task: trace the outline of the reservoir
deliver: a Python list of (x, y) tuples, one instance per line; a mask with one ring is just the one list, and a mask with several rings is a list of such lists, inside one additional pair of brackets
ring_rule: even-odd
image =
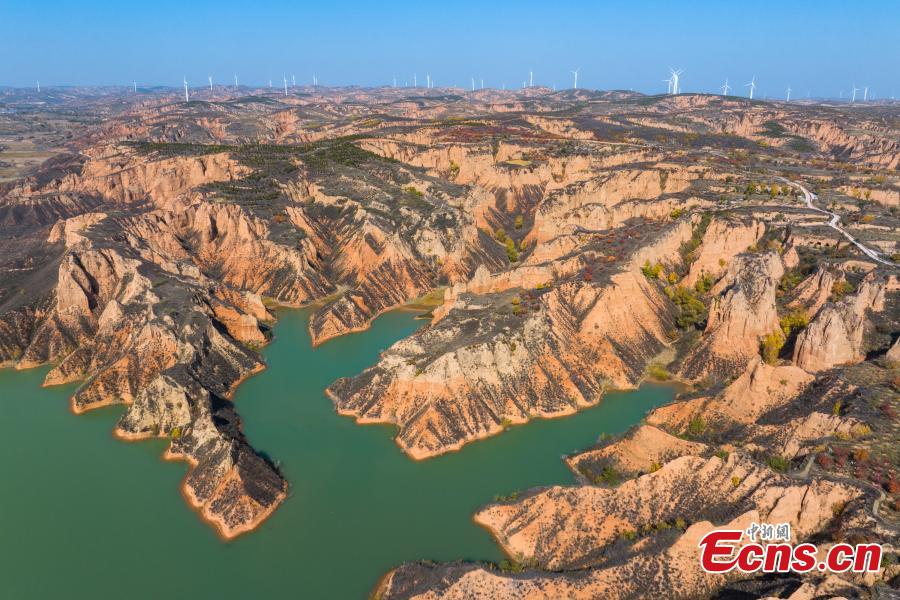
[(461, 451), (419, 462), (407, 458), (393, 441), (393, 427), (361, 425), (337, 415), (323, 390), (338, 377), (355, 375), (376, 362), (380, 352), (425, 324), (411, 311), (393, 311), (378, 318), (369, 330), (336, 338), (313, 350), (306, 328), (310, 311), (280, 310), (275, 340), (263, 350), (268, 368), (240, 385), (234, 399), (250, 444), (279, 464), (290, 485), (289, 497), (259, 529), (226, 543), (187, 506), (178, 489), (187, 465), (162, 461), (166, 440), (126, 443), (112, 438), (113, 427), (123, 407), (109, 407), (75, 417), (67, 404), (74, 387), (40, 388), (47, 368), (24, 371), (0, 370), (0, 481), (0, 597), (90, 599), (99, 597), (158, 598), (365, 598), (386, 571), (408, 560), (500, 560), (504, 557), (487, 532), (471, 521), (474, 512), (497, 495), (538, 486), (575, 483), (560, 456), (591, 445), (601, 433), (618, 434), (639, 421), (650, 408), (672, 400), (672, 387), (647, 385), (637, 391), (608, 394), (597, 407), (561, 419), (537, 420), (464, 447)]

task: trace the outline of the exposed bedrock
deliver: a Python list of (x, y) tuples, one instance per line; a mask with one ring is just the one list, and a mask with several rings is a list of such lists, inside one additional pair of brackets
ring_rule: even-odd
[(702, 275), (707, 275), (716, 280), (723, 276), (732, 260), (739, 254), (745, 251), (759, 240), (765, 232), (765, 223), (754, 219), (715, 216), (711, 218), (702, 238), (702, 242), (694, 260), (691, 264), (689, 272), (682, 284), (690, 287), (694, 286)]
[(810, 539), (835, 523), (835, 506), (841, 506), (844, 526), (864, 518), (864, 506), (872, 499), (855, 487), (824, 480), (798, 481), (778, 474), (734, 452), (727, 459), (680, 456), (658, 470), (626, 482), (614, 489), (586, 486), (570, 488), (554, 487), (532, 493), (514, 502), (490, 505), (476, 514), (476, 520), (491, 531), (508, 554), (527, 568), (520, 574), (503, 573), (478, 565), (408, 564), (389, 573), (377, 590), (383, 598), (461, 599), (466, 598), (643, 598), (652, 595), (669, 598), (689, 598), (713, 593), (744, 575), (734, 571), (725, 575), (704, 573), (697, 559), (697, 544), (705, 533), (715, 528), (742, 529), (752, 522), (791, 523), (794, 542)]
[(740, 445), (745, 450), (792, 459), (809, 453), (817, 441), (832, 436), (849, 436), (857, 432), (861, 424), (856, 418), (834, 414), (833, 406), (842, 398), (853, 394), (853, 389), (824, 378), (817, 379), (796, 366), (789, 365), (771, 366), (757, 358), (752, 361), (741, 375), (717, 393), (704, 394), (656, 408), (647, 416), (646, 423), (682, 436), (699, 430), (714, 439), (729, 440), (729, 444)]
[(793, 360), (800, 367), (811, 372), (817, 372), (838, 365), (862, 361), (865, 357), (863, 338), (870, 313), (884, 311), (885, 299), (885, 282), (873, 272), (863, 280), (857, 292), (834, 303), (826, 303), (819, 311), (806, 329), (799, 334), (794, 351)]
[(657, 169), (622, 169), (607, 171), (591, 179), (573, 184), (554, 192), (537, 208), (529, 238), (539, 244), (563, 234), (569, 234), (581, 227), (585, 229), (604, 229), (616, 227), (630, 219), (641, 217), (651, 219), (665, 218), (673, 209), (700, 204), (699, 198), (685, 201), (676, 197), (665, 197), (665, 193), (676, 194), (687, 189), (697, 174), (688, 169), (673, 170)]
[[(55, 287), (43, 300), (5, 312), (0, 320), (0, 349), (20, 368), (59, 360), (46, 376), (46, 385), (83, 381), (71, 399), (76, 413), (119, 402), (128, 406), (115, 431), (122, 438), (165, 437), (172, 441), (167, 456), (188, 461), (191, 467), (183, 485), (186, 496), (226, 539), (255, 528), (286, 496), (286, 483), (276, 468), (252, 449), (241, 432), (240, 422), (229, 400), (238, 382), (264, 367), (257, 354), (239, 343), (262, 344), (268, 340), (262, 322), (272, 319), (257, 293), (231, 288), (203, 274), (224, 270), (218, 260), (229, 263), (229, 272), (251, 289), (252, 277), (264, 277), (265, 270), (252, 259), (244, 262), (225, 256), (229, 243), (241, 244), (252, 257), (254, 245), (268, 246), (264, 231), (245, 230), (253, 221), (223, 206), (197, 218), (198, 206), (176, 215), (157, 211), (123, 219), (74, 217), (50, 232), (51, 239), (64, 240), (67, 248), (56, 269)], [(309, 268), (306, 264), (292, 272), (269, 257), (282, 281), (297, 282)], [(290, 257), (292, 250), (271, 245), (271, 249)], [(303, 287), (293, 283), (280, 289), (297, 290)], [(224, 241), (231, 236), (243, 236), (240, 241)], [(246, 271), (245, 278), (237, 274), (240, 267)], [(270, 274), (269, 285), (279, 280)]]
[(382, 312), (423, 294), (433, 286), (434, 275), (431, 270), (410, 245), (395, 233), (391, 233), (373, 224), (368, 224), (342, 243), (341, 254), (334, 266), (353, 289), (328, 303), (314, 314), (310, 321), (309, 327), (313, 343), (318, 344), (342, 334), (366, 328), (375, 317)]
[(641, 247), (604, 281), (566, 280), (533, 290), (502, 288), (503, 276), (496, 288), (489, 285), (484, 294), (457, 294), (440, 320), (388, 349), (377, 364), (356, 377), (337, 381), (327, 389), (338, 411), (365, 423), (395, 423), (400, 429), (397, 442), (405, 452), (418, 459), (460, 448), (464, 443), (501, 432), (505, 426), (537, 417), (562, 416), (598, 402), (605, 388), (632, 388), (641, 378), (646, 364), (668, 344), (667, 332), (673, 327), (670, 306), (662, 292), (639, 272), (646, 255), (677, 261), (679, 244), (691, 236), (690, 222), (680, 222), (673, 225), (651, 245)]
[(780, 256), (775, 251), (762, 254), (741, 254), (729, 264), (727, 272), (714, 286), (711, 291), (712, 300), (707, 324), (699, 343), (684, 359), (678, 374), (688, 380), (699, 380), (709, 376), (724, 378), (740, 374), (753, 358), (759, 355), (759, 345), (763, 337), (779, 328), (779, 321), (775, 302), (777, 288), (784, 271)]

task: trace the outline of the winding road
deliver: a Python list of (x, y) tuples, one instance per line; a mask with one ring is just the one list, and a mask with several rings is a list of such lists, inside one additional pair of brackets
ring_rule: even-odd
[(818, 207), (814, 205), (813, 201), (817, 199), (817, 195), (811, 192), (802, 184), (784, 179), (788, 183), (796, 186), (803, 192), (806, 205), (811, 210), (831, 216), (828, 225), (842, 235), (868, 257), (877, 262), (886, 266), (897, 267), (898, 265), (891, 261), (881, 258), (880, 253), (869, 248), (858, 241), (840, 226), (840, 216), (837, 214)]

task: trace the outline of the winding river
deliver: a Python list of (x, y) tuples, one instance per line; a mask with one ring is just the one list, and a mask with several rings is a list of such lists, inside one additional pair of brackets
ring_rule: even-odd
[(226, 544), (188, 508), (177, 489), (186, 466), (160, 460), (165, 441), (126, 443), (113, 439), (111, 431), (122, 407), (103, 409), (80, 416), (69, 413), (67, 399), (73, 388), (40, 388), (46, 368), (22, 372), (0, 370), (0, 443), (2, 483), (0, 490), (0, 597), (7, 598), (270, 598), (364, 598), (387, 569), (407, 560), (502, 559), (498, 546), (471, 519), (473, 512), (496, 495), (540, 485), (574, 482), (559, 456), (593, 443), (601, 432), (618, 433), (640, 420), (647, 410), (672, 399), (672, 388), (648, 385), (636, 392), (610, 394), (596, 407), (564, 419), (537, 421), (465, 447), (462, 451), (422, 462), (407, 459), (393, 442), (391, 427), (357, 425), (350, 419), (338, 416), (322, 390), (336, 378), (354, 374), (374, 363), (380, 351), (424, 324), (410, 310), (383, 314), (368, 331), (335, 339), (313, 350), (306, 329), (308, 310), (281, 311), (275, 341), (264, 350), (269, 368), (241, 385), (235, 399), (251, 444), (279, 462), (291, 485), (290, 497), (259, 530)]

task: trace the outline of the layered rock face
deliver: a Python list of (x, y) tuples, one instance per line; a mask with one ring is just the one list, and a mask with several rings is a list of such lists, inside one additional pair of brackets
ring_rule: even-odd
[(267, 517), (286, 496), (287, 484), (276, 468), (253, 450), (241, 432), (240, 420), (228, 400), (239, 382), (264, 366), (255, 352), (242, 345), (267, 342), (265, 321), (273, 319), (255, 292), (262, 292), (291, 302), (308, 299), (328, 289), (311, 265), (311, 255), (271, 241), (267, 226), (238, 207), (189, 201), (183, 194), (201, 181), (203, 172), (214, 180), (224, 174), (214, 166), (229, 163), (223, 159), (167, 161), (127, 174), (88, 163), (79, 176), (50, 183), (52, 188), (92, 189), (113, 195), (108, 202), (130, 204), (148, 202), (157, 208), (114, 217), (104, 213), (88, 213), (60, 221), (50, 229), (34, 229), (24, 235), (45, 237), (61, 256), (40, 269), (29, 269), (22, 288), (40, 289), (47, 280), (51, 285), (34, 303), (8, 304), (0, 322), (3, 355), (21, 369), (52, 361), (60, 361), (46, 376), (46, 385), (83, 381), (71, 400), (76, 413), (115, 403), (129, 405), (115, 429), (120, 438), (167, 437), (172, 440), (167, 455), (192, 464), (184, 484), (185, 495), (226, 539), (250, 530)]
[(857, 419), (834, 414), (833, 406), (843, 396), (854, 393), (852, 389), (843, 389), (826, 380), (816, 380), (814, 376), (792, 365), (770, 366), (756, 359), (730, 384), (717, 393), (674, 402), (651, 411), (646, 420), (649, 425), (665, 429), (677, 435), (705, 432), (731, 440), (731, 444), (740, 444), (746, 450), (792, 459), (809, 454), (816, 440), (832, 435), (849, 436), (862, 425)]
[(239, 381), (263, 367), (258, 357), (238, 341), (260, 343), (266, 340), (257, 317), (270, 318), (257, 296), (227, 291), (201, 276), (189, 284), (181, 273), (171, 274), (139, 257), (148, 250), (126, 246), (97, 248), (108, 224), (100, 220), (96, 230), (86, 231), (79, 244), (69, 249), (60, 263), (55, 308), (36, 323), (18, 366), (22, 367), (63, 358), (47, 375), (46, 385), (87, 379), (71, 399), (76, 413), (117, 402), (130, 406), (117, 425), (117, 434), (128, 439), (163, 435), (173, 440), (168, 455), (188, 461), (193, 465), (184, 484), (186, 495), (227, 539), (255, 527), (285, 498), (287, 485), (275, 467), (256, 454), (240, 432), (240, 422), (228, 399)]
[(765, 223), (754, 219), (743, 221), (713, 217), (704, 233), (699, 250), (695, 259), (691, 264), (690, 269), (682, 284), (693, 287), (701, 277), (705, 275), (717, 280), (721, 278), (727, 270), (729, 265), (736, 256), (758, 242), (765, 232)]
[(795, 291), (795, 298), (791, 304), (794, 307), (802, 307), (806, 309), (809, 314), (816, 314), (822, 306), (829, 301), (835, 281), (835, 276), (832, 271), (826, 268), (821, 268), (801, 282), (797, 287)]
[(380, 220), (367, 218), (367, 222), (353, 232), (349, 238), (340, 240), (341, 253), (335, 265), (344, 279), (355, 288), (317, 311), (310, 322), (310, 330), (314, 345), (336, 336), (366, 328), (373, 318), (385, 310), (399, 305), (428, 291), (433, 285), (433, 274), (412, 247), (397, 234), (391, 234)]
[(867, 312), (881, 312), (884, 308), (885, 283), (876, 279), (874, 275), (866, 278), (856, 293), (834, 304), (827, 304), (819, 310), (809, 327), (798, 336), (793, 359), (798, 366), (810, 372), (814, 372), (830, 368), (837, 365), (862, 361), (865, 357), (863, 350), (863, 336), (867, 321)]
[(729, 264), (728, 271), (711, 290), (712, 298), (707, 325), (699, 344), (684, 360), (680, 373), (686, 379), (697, 380), (713, 374), (718, 377), (739, 374), (758, 353), (761, 338), (778, 329), (779, 325), (775, 302), (776, 290), (784, 271), (780, 257), (775, 253), (740, 255)]
[(651, 471), (679, 456), (703, 454), (707, 449), (703, 444), (680, 439), (658, 428), (646, 425), (641, 425), (632, 430), (617, 443), (581, 452), (566, 458), (569, 468), (588, 482), (601, 481), (605, 468), (612, 468), (618, 473), (633, 475)]
[[(851, 532), (865, 530), (882, 539), (895, 539), (891, 528), (882, 528), (868, 512), (879, 492), (853, 482), (832, 477), (783, 476), (748, 454), (780, 452), (787, 457), (814, 451), (815, 444), (831, 436), (857, 436), (853, 420), (816, 411), (849, 394), (829, 379), (813, 382), (813, 377), (795, 366), (773, 366), (752, 362), (743, 375), (715, 396), (676, 402), (651, 412), (647, 425), (638, 426), (622, 438), (567, 458), (569, 465), (584, 479), (601, 485), (557, 486), (530, 491), (516, 500), (490, 504), (476, 513), (475, 520), (491, 532), (517, 567), (512, 573), (477, 564), (411, 563), (391, 571), (376, 590), (384, 598), (558, 598), (639, 598), (651, 593), (663, 597), (697, 597), (727, 593), (733, 584), (748, 593), (744, 574), (709, 575), (699, 567), (697, 544), (712, 529), (744, 529), (752, 522), (791, 523), (792, 543), (815, 539), (822, 549)], [(895, 575), (896, 569), (887, 566), (882, 573), (846, 576), (826, 584), (812, 575), (804, 584), (804, 589), (863, 589)], [(702, 422), (701, 435), (692, 442), (667, 432), (697, 436), (693, 423)], [(724, 447), (702, 441), (705, 436), (730, 440)], [(628, 479), (617, 487), (608, 471)]]
[[(328, 389), (338, 411), (359, 421), (394, 424), (400, 448), (413, 458), (433, 457), (537, 417), (558, 417), (597, 404), (610, 388), (634, 388), (648, 375), (674, 376), (697, 385), (626, 434), (565, 458), (579, 483), (542, 489), (479, 509), (475, 519), (498, 539), (513, 566), (408, 564), (388, 573), (376, 593), (383, 598), (549, 598), (726, 597), (752, 586), (753, 597), (771, 593), (764, 582), (708, 575), (698, 569), (697, 542), (710, 528), (742, 528), (752, 521), (791, 522), (797, 539), (828, 544), (861, 536), (890, 544), (897, 540), (890, 506), (900, 507), (895, 468), (888, 458), (864, 458), (891, 447), (897, 401), (897, 281), (891, 261), (895, 216), (886, 209), (896, 189), (895, 175), (877, 166), (897, 166), (896, 133), (878, 111), (775, 105), (702, 95), (656, 98), (624, 93), (480, 91), (467, 96), (352, 90), (313, 90), (283, 103), (271, 96), (249, 102), (160, 103), (118, 116), (73, 138), (68, 153), (21, 180), (0, 187), (0, 364), (23, 368), (54, 362), (45, 383), (82, 382), (71, 401), (76, 413), (117, 402), (126, 406), (115, 433), (126, 440), (157, 436), (171, 441), (165, 457), (189, 462), (183, 495), (227, 539), (253, 529), (277, 508), (288, 490), (281, 473), (246, 440), (230, 397), (239, 382), (264, 367), (256, 349), (271, 338), (271, 304), (316, 304), (309, 331), (314, 344), (367, 327), (378, 314), (446, 285), (430, 325), (387, 350), (373, 367)], [(833, 209), (862, 244), (883, 250), (883, 262), (872, 261), (796, 197), (798, 181), (818, 190), (817, 207)], [(802, 593), (821, 594), (889, 581), (899, 570), (888, 565), (880, 574), (802, 579)], [(847, 179), (864, 187), (876, 204), (850, 201)], [(773, 335), (786, 345), (781, 350), (760, 356), (760, 343)], [(852, 175), (845, 160), (876, 168)]]
[[(647, 170), (621, 169), (605, 173), (600, 177), (571, 185), (553, 194), (537, 209), (534, 219), (534, 226), (529, 237), (538, 243), (581, 229), (596, 230), (614, 228), (631, 219), (641, 217), (656, 220), (670, 214), (673, 209), (685, 206), (683, 201), (676, 198), (656, 200), (666, 194), (674, 194), (685, 191), (697, 175), (689, 170)], [(687, 206), (696, 205), (696, 200)]]
[[(596, 487), (550, 488), (511, 504), (491, 505), (477, 514), (476, 519), (493, 532), (508, 553), (541, 570), (514, 575), (489, 570), (480, 566), (409, 564), (390, 573), (377, 590), (386, 598), (457, 598), (480, 597), (503, 598), (639, 598), (653, 593), (662, 597), (694, 597), (711, 593), (744, 576), (735, 572), (724, 575), (704, 573), (697, 559), (697, 545), (703, 535), (715, 527), (741, 530), (753, 522), (790, 522), (796, 543), (822, 532), (834, 520), (833, 506), (843, 506), (848, 520), (863, 509), (865, 495), (853, 488), (827, 481), (800, 483), (774, 474), (748, 459), (733, 455), (726, 460), (684, 455), (656, 471), (625, 483), (612, 491)], [(570, 572), (552, 573), (560, 568)]]
[(666, 299), (639, 271), (642, 257), (649, 253), (675, 260), (679, 244), (691, 236), (690, 223), (682, 222), (673, 226), (653, 244), (637, 251), (603, 282), (565, 281), (534, 291), (501, 286), (522, 281), (503, 277), (493, 285), (485, 281), (479, 284), (486, 294), (459, 293), (445, 300), (452, 304), (434, 325), (392, 346), (376, 365), (355, 378), (340, 380), (327, 389), (340, 413), (354, 416), (362, 423), (395, 423), (401, 428), (396, 442), (414, 458), (423, 458), (460, 448), (464, 443), (501, 432), (505, 426), (537, 417), (561, 416), (597, 403), (606, 387), (631, 388), (641, 379), (645, 364), (668, 344), (666, 332), (672, 327)]
[[(661, 522), (671, 523), (680, 518), (696, 523), (709, 519), (728, 522), (752, 510), (765, 522), (791, 522), (796, 539), (803, 539), (819, 531), (832, 517), (832, 505), (863, 497), (859, 490), (825, 481), (797, 485), (794, 481), (774, 473), (759, 464), (734, 454), (724, 461), (718, 457), (682, 456), (662, 466), (659, 470), (624, 483), (613, 490), (590, 486), (572, 488), (552, 487), (515, 503), (492, 505), (476, 514), (476, 520), (494, 534), (509, 555), (517, 556), (546, 570), (572, 570), (591, 567), (607, 561), (603, 548), (615, 542), (623, 531), (638, 531)], [(693, 560), (696, 574), (702, 571)], [(736, 486), (733, 482), (733, 476), (741, 480)]]

